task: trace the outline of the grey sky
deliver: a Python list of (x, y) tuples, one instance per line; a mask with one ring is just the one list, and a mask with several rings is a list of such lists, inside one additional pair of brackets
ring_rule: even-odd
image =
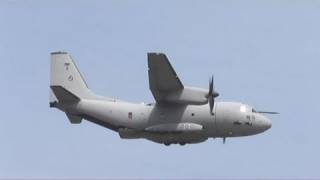
[[(320, 147), (319, 134), (320, 121), (318, 114), (319, 110), (320, 42), (320, 1), (147, 1), (69, 1), (0, 1), (0, 92), (1, 96), (0, 115), (0, 178), (42, 177), (57, 178), (154, 178), (190, 178), (194, 177), (207, 178), (319, 178)], [(136, 102), (150, 102), (154, 101), (148, 87), (146, 53), (150, 51), (163, 52), (167, 54), (184, 84), (202, 87), (206, 87), (211, 73), (215, 75), (217, 89), (220, 93), (219, 101), (239, 101), (254, 105), (256, 109), (282, 112), (277, 116), (272, 116), (273, 124), (272, 129), (263, 134), (251, 137), (228, 139), (224, 146), (220, 140), (212, 140), (196, 145), (167, 147), (144, 140), (121, 140), (117, 134), (107, 129), (85, 122), (80, 125), (71, 125), (63, 113), (48, 107), (49, 53), (58, 50), (67, 51), (72, 54), (91, 89), (96, 93)]]

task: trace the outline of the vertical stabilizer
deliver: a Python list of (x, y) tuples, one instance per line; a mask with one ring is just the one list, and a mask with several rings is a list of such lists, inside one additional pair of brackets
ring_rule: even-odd
[(54, 87), (61, 87), (72, 94), (80, 99), (83, 98), (90, 98), (92, 95), (80, 73), (72, 59), (72, 58), (68, 53), (64, 52), (54, 52), (52, 53), (51, 54), (50, 61), (51, 65), (50, 74), (50, 103), (57, 102), (57, 99), (60, 103), (61, 102), (61, 98), (57, 97), (58, 93), (57, 95), (53, 88)]

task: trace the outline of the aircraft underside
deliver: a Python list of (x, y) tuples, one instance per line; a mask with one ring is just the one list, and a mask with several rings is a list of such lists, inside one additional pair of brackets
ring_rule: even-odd
[(142, 138), (158, 143), (167, 145), (174, 144), (178, 144), (182, 145), (189, 144), (194, 144), (203, 142), (207, 140), (208, 139), (208, 135), (204, 132), (180, 132), (172, 133), (168, 132), (158, 133), (153, 133), (142, 131), (138, 131), (126, 129), (119, 129), (119, 134), (121, 138), (126, 139), (137, 139)]

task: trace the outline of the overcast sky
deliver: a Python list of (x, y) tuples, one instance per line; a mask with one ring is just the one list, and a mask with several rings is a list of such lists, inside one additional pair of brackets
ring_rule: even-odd
[[(319, 109), (320, 45), (320, 1), (294, 1), (290, 0), (252, 1), (171, 1), (151, 1), (147, 0), (127, 1), (10, 1), (2, 0), (0, 4), (0, 102), (0, 178), (195, 178), (320, 178), (320, 129)], [(147, 61), (147, 51), (166, 53), (184, 84), (206, 88), (210, 75), (215, 75), (217, 89), (220, 93), (219, 101), (240, 101), (251, 105), (260, 110), (281, 112), (280, 115), (269, 116), (273, 122), (272, 129), (260, 135), (228, 139), (224, 146), (221, 139), (211, 139), (201, 144), (169, 147), (144, 140), (123, 140), (114, 132), (86, 121), (79, 125), (71, 125), (63, 112), (48, 107), (49, 65), (49, 52), (60, 50), (70, 52), (91, 89), (98, 94), (135, 102), (154, 102), (148, 86)]]

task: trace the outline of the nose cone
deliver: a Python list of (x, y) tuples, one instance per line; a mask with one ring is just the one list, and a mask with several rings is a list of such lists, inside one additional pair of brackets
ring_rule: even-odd
[(256, 129), (255, 127), (257, 133), (260, 133), (265, 131), (271, 128), (272, 126), (271, 120), (267, 118), (267, 117), (260, 114), (258, 115), (256, 120), (257, 120), (255, 124), (256, 126), (255, 125)]
[(271, 120), (266, 117), (264, 117), (263, 122), (263, 126), (265, 130), (267, 130), (271, 128), (272, 127), (272, 123)]
[(262, 131), (265, 131), (271, 128), (272, 127), (272, 123), (270, 119), (265, 116), (261, 115), (260, 118), (260, 127)]

